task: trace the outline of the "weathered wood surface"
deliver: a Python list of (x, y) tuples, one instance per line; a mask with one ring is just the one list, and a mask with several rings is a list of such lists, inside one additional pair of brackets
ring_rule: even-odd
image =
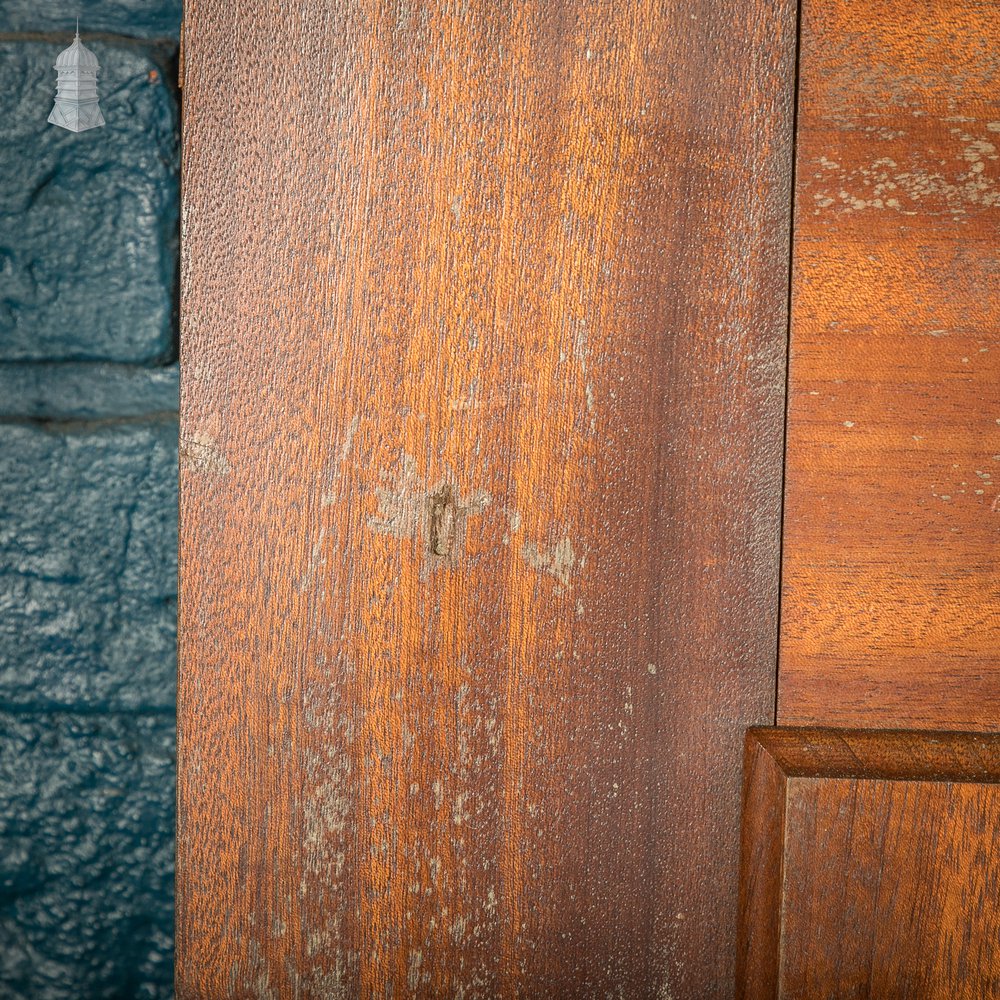
[(1000, 996), (1000, 738), (989, 734), (782, 729), (751, 732), (747, 740), (747, 782), (744, 818), (738, 989), (739, 1000), (816, 997), (942, 1000), (989, 1000)]
[(780, 723), (990, 730), (1000, 726), (1000, 423), (1000, 257), (1000, 20), (995, 2), (896, 0), (861, 5), (843, 0), (805, 0), (802, 12), (779, 713)]
[(794, 19), (792, 2), (436, 4), (190, 2), (185, 7), (181, 646), (177, 959), (179, 997), (727, 997), (733, 989), (741, 736), (746, 724), (770, 721), (773, 709)]

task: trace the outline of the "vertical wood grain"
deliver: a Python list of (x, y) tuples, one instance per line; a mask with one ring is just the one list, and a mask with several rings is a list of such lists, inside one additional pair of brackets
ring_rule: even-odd
[(779, 981), (787, 777), (769, 747), (751, 730), (746, 737), (744, 755), (744, 797), (741, 828), (741, 868), (736, 966), (736, 1000), (753, 1000), (775, 996)]
[(190, 0), (185, 11), (180, 765), (178, 875), (178, 988), (180, 997), (728, 997), (733, 987), (741, 734), (747, 724), (769, 721), (773, 704), (794, 14), (792, 2), (436, 4), (306, 2), (236, 8), (219, 0)]
[(996, 784), (800, 778), (788, 781), (781, 997), (850, 996), (870, 998), (919, 997), (929, 1000), (994, 1000), (1000, 996), (1000, 861), (996, 833), (1000, 820), (1000, 787)]
[(802, 14), (779, 711), (781, 723), (991, 730), (1000, 726), (1000, 493), (1000, 267), (996, 252), (1000, 199), (1000, 23), (992, 1), (892, 0), (864, 5), (841, 0), (804, 0)]

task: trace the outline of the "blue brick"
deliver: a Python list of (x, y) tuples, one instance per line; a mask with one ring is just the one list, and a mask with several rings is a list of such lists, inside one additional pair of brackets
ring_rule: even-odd
[(27, 363), (0, 363), (0, 417), (66, 421), (103, 419), (140, 416), (151, 413), (178, 411), (179, 375), (177, 365), (153, 369), (103, 363), (73, 363), (51, 364)]
[(169, 998), (172, 994), (172, 892), (175, 752), (172, 715), (125, 717), (62, 714), (49, 718), (0, 713), (0, 995), (7, 1000), (94, 1000), (98, 998)]
[(172, 708), (175, 699), (177, 464), (177, 421), (170, 419), (113, 424), (0, 424), (0, 611), (0, 707), (121, 709)]
[(50, 360), (105, 360), (123, 362), (147, 362), (168, 359), (174, 351), (174, 291), (176, 280), (178, 202), (177, 106), (166, 60), (169, 53), (154, 46), (96, 39), (88, 43), (102, 63), (99, 84), (106, 127), (75, 134), (47, 123), (55, 86), (54, 61), (64, 42), (0, 41), (0, 93), (5, 94), (4, 142), (0, 147), (0, 361)]
[(3, 30), (14, 32), (64, 32), (73, 27), (78, 13), (80, 18), (81, 33), (103, 33), (142, 38), (178, 38), (182, 9), (182, 0), (77, 0), (73, 5), (57, 0), (5, 0)]

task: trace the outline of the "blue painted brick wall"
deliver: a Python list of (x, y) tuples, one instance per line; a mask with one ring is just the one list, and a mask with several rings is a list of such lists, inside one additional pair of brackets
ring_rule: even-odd
[[(39, 0), (7, 0), (0, 28), (0, 93), (5, 94), (0, 139), (0, 996), (8, 1000), (172, 997), (177, 410), (176, 285), (178, 210), (178, 108), (174, 76), (181, 0), (83, 0), (75, 7)], [(75, 135), (46, 123), (54, 94), (56, 54), (72, 40), (67, 19), (80, 12), (83, 40), (101, 60), (99, 85), (107, 127)]]
[(178, 39), (182, 8), (182, 0), (76, 0), (72, 4), (61, 0), (4, 0), (1, 30), (23, 32), (59, 32), (72, 27), (76, 16), (80, 17), (81, 33), (108, 33), (139, 38)]
[(168, 359), (173, 347), (173, 290), (176, 267), (177, 202), (176, 107), (168, 80), (169, 53), (160, 47), (103, 38), (85, 40), (101, 62), (99, 85), (106, 126), (77, 134), (45, 123), (53, 98), (55, 58), (73, 37), (66, 34), (61, 41), (0, 41), (0, 93), (6, 95), (0, 154), (0, 360), (108, 360), (152, 364)]

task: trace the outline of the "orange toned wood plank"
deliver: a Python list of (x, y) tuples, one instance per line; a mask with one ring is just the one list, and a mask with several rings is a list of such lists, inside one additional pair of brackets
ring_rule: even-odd
[(792, 2), (654, 4), (232, 3), (192, 0), (185, 7), (182, 555), (177, 985), (180, 997), (729, 997), (733, 985), (741, 730), (773, 715), (794, 11)]
[(751, 731), (747, 738), (747, 779), (744, 818), (738, 996), (744, 1000), (813, 997), (920, 997), (929, 1000), (986, 1000), (1000, 996), (1000, 849), (995, 832), (1000, 824), (1000, 737), (992, 734), (783, 729)]
[(1000, 267), (995, 248), (1000, 215), (1000, 25), (994, 3), (897, 0), (865, 5), (805, 0), (802, 14), (778, 722), (987, 730), (1000, 728), (1000, 338)]

